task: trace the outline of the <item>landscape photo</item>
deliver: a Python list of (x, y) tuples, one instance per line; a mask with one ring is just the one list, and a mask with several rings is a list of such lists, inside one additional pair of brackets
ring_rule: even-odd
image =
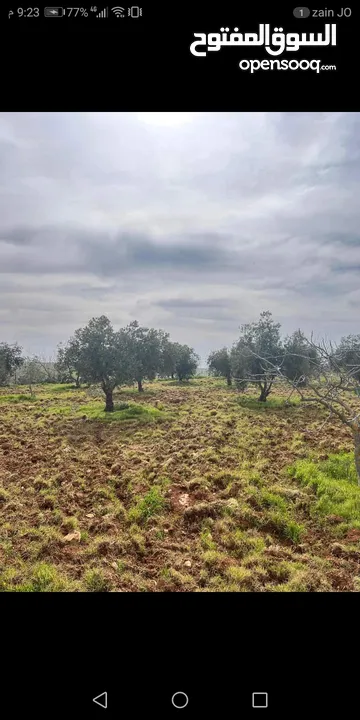
[(0, 113), (0, 592), (360, 592), (360, 571), (360, 113), (337, 112), (231, 113), (153, 112)]

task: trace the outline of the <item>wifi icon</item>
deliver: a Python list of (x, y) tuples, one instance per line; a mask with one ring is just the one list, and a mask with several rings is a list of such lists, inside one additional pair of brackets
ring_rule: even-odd
[(124, 17), (124, 15), (125, 9), (117, 6), (117, 7), (112, 8), (111, 11), (118, 17)]

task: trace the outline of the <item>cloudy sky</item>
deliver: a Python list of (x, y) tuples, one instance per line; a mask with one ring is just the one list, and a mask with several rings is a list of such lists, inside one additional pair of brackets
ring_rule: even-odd
[(5, 113), (0, 115), (0, 341), (19, 342), (26, 351), (51, 355), (57, 346), (93, 316), (107, 315), (117, 328), (133, 320), (169, 331), (173, 339), (193, 345), (204, 361), (210, 349), (234, 342), (241, 324), (255, 320), (261, 311), (268, 308), (287, 333), (298, 327), (338, 340), (344, 334), (360, 332), (360, 113)]

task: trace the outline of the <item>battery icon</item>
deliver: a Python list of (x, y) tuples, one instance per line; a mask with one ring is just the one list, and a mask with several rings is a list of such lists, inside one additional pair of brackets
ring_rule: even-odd
[(63, 8), (61, 7), (46, 7), (44, 10), (44, 16), (47, 17), (61, 17), (64, 13)]

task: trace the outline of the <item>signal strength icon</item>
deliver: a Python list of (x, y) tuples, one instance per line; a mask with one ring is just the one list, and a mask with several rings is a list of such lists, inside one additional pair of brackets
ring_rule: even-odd
[(100, 12), (95, 16), (98, 18), (104, 18), (108, 17), (108, 8), (106, 7)]
[(121, 7), (118, 6), (111, 9), (111, 10), (116, 16), (117, 17), (124, 17), (125, 9)]

